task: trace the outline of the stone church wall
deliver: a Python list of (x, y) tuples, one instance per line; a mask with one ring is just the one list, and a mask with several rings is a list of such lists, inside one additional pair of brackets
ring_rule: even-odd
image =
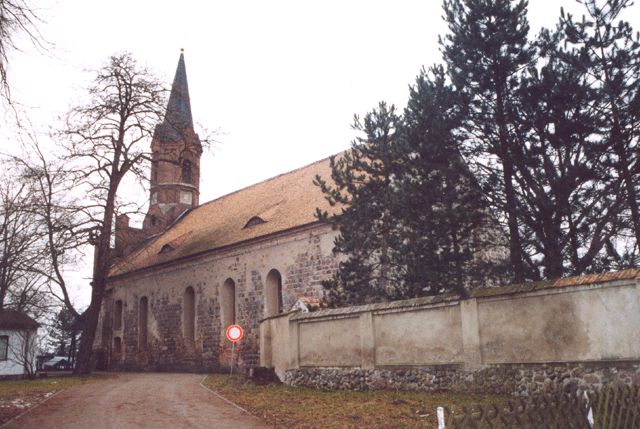
[(291, 313), (265, 319), (261, 325), (261, 365), (274, 368), (279, 377), (287, 383), (327, 389), (350, 389), (363, 390), (379, 388), (426, 390), (454, 390), (526, 395), (563, 389), (569, 391), (609, 384), (640, 384), (640, 344), (637, 340), (640, 323), (640, 282), (635, 277), (591, 284), (576, 284), (560, 287), (531, 284), (473, 291), (469, 299), (441, 296), (304, 313)]
[[(235, 302), (236, 322), (244, 328), (245, 337), (235, 348), (235, 364), (245, 368), (257, 365), (259, 360), (259, 320), (265, 317), (265, 290), (268, 273), (275, 269), (280, 273), (282, 289), (282, 308), (285, 312), (301, 297), (323, 297), (321, 281), (330, 277), (337, 267), (338, 259), (332, 255), (333, 241), (336, 233), (328, 226), (316, 224), (187, 259), (119, 277), (111, 280), (101, 316), (102, 340), (101, 348), (107, 351), (109, 368), (144, 370), (187, 370), (200, 371), (221, 369), (229, 366), (231, 357), (230, 343), (225, 339), (221, 318), (221, 289), (226, 280), (231, 279), (235, 285)], [(195, 338), (192, 342), (185, 338), (185, 314), (184, 293), (190, 286), (195, 292)], [(146, 343), (141, 320), (144, 315), (142, 297), (147, 298)], [(118, 301), (122, 303), (120, 316), (115, 305)], [(116, 322), (115, 317), (121, 317), (121, 323)]]

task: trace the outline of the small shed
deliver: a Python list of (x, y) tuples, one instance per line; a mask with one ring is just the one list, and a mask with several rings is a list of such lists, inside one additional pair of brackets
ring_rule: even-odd
[(12, 310), (0, 310), (0, 378), (13, 378), (30, 375), (34, 375), (36, 368), (37, 338), (37, 332), (40, 324), (25, 313)]
[(43, 364), (43, 370), (63, 370), (70, 369), (69, 359), (64, 356), (55, 356)]

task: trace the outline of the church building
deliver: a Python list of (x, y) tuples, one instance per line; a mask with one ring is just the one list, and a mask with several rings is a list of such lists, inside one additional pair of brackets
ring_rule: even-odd
[[(313, 184), (314, 177), (331, 178), (331, 166), (328, 158), (250, 186), (203, 204), (199, 203), (201, 141), (194, 131), (184, 57), (181, 53), (172, 87), (164, 120), (156, 127), (151, 145), (152, 156), (149, 207), (141, 229), (129, 226), (129, 218), (123, 214), (116, 219), (114, 262), (111, 270), (96, 337), (96, 348), (101, 351), (101, 362), (112, 369), (211, 371), (227, 367), (232, 364), (251, 369), (259, 364), (259, 326), (261, 320), (301, 306), (318, 306), (323, 296), (322, 281), (331, 278), (338, 268), (340, 256), (333, 253), (334, 241), (338, 232), (315, 218), (316, 209), (331, 212), (338, 209), (329, 205), (319, 187)], [(507, 260), (506, 247), (500, 245), (478, 251), (477, 257), (493, 260)], [(233, 350), (225, 335), (226, 327), (238, 323), (244, 330), (244, 337)], [(485, 230), (478, 232), (501, 238), (501, 232), (494, 219), (490, 219)]]
[(333, 241), (337, 233), (314, 217), (315, 209), (332, 210), (318, 187), (312, 183), (315, 175), (330, 177), (329, 159), (325, 159), (245, 188), (203, 204), (199, 204), (199, 188), (201, 144), (193, 125), (184, 57), (181, 53), (172, 87), (164, 121), (156, 127), (151, 145), (152, 155), (149, 208), (141, 229), (130, 227), (127, 215), (119, 216), (116, 221), (115, 255), (117, 259), (112, 268), (101, 314), (96, 346), (102, 351), (108, 367), (116, 369), (209, 371), (227, 367), (231, 364), (231, 344), (225, 337), (225, 328), (232, 324), (240, 324), (244, 330), (244, 338), (235, 346), (234, 364), (245, 368), (257, 366), (259, 361), (259, 320), (288, 310), (299, 300), (318, 303), (322, 295), (321, 281), (330, 277), (340, 262), (332, 253)]

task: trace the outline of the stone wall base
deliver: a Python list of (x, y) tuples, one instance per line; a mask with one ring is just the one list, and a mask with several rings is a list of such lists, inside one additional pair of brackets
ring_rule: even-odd
[(287, 384), (305, 386), (326, 390), (347, 390), (398, 389), (402, 390), (443, 391), (506, 394), (518, 396), (526, 396), (556, 392), (560, 390), (569, 393), (579, 390), (595, 390), (605, 385), (640, 385), (640, 361), (626, 362), (610, 361), (608, 362), (524, 364), (509, 364), (489, 365), (474, 371), (466, 370), (460, 365), (453, 365), (414, 367), (384, 367), (368, 370), (357, 368), (304, 368), (287, 370), (283, 381)]

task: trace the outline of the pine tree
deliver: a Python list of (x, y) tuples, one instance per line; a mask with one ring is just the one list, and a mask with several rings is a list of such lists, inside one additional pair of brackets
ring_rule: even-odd
[(614, 222), (619, 211), (617, 201), (618, 187), (609, 185), (603, 181), (599, 164), (600, 150), (593, 143), (593, 137), (597, 132), (601, 114), (595, 107), (599, 95), (587, 85), (587, 69), (574, 66), (580, 62), (580, 53), (573, 49), (565, 49), (564, 33), (561, 28), (555, 31), (543, 30), (537, 39), (538, 53), (538, 64), (529, 68), (521, 75), (518, 89), (515, 93), (518, 114), (515, 130), (524, 144), (511, 146), (516, 173), (514, 177), (519, 189), (519, 218), (524, 235), (523, 247), (542, 278), (556, 278), (567, 274), (576, 275), (590, 271), (600, 256), (604, 245), (616, 232)]
[(469, 289), (496, 282), (499, 269), (494, 254), (505, 254), (486, 209), (486, 203), (465, 166), (458, 150), (458, 138), (453, 131), (460, 125), (460, 105), (455, 94), (447, 84), (443, 67), (433, 67), (428, 74), (423, 71), (411, 89), (410, 100), (402, 118), (384, 103), (365, 117), (364, 123), (356, 122), (356, 128), (367, 136), (354, 142), (350, 151), (341, 157), (331, 159), (333, 187), (320, 177), (315, 179), (330, 202), (343, 206), (338, 215), (317, 212), (318, 218), (340, 229), (333, 251), (346, 256), (332, 280), (325, 283), (329, 303), (334, 305), (355, 304), (385, 300), (411, 298), (448, 292), (466, 296)]
[(528, 43), (527, 0), (444, 0), (445, 16), (450, 32), (440, 41), (448, 72), (455, 87), (462, 97), (462, 104), (469, 107), (465, 113), (463, 127), (467, 134), (465, 153), (477, 162), (474, 172), (488, 200), (505, 219), (509, 236), (509, 246), (513, 278), (517, 283), (533, 275), (526, 267), (518, 221), (518, 204), (514, 179), (515, 172), (510, 147), (520, 143), (513, 131), (513, 94), (517, 84), (518, 72), (532, 62), (532, 51)]
[(464, 162), (459, 150), (461, 137), (455, 132), (461, 125), (463, 111), (459, 97), (447, 83), (444, 69), (437, 65), (427, 73), (422, 71), (411, 90), (405, 117), (400, 149), (402, 172), (397, 198), (402, 225), (399, 253), (405, 268), (404, 283), (407, 296), (430, 295), (450, 291), (466, 296), (469, 290), (484, 285), (496, 284), (502, 279), (503, 269), (500, 259), (506, 257), (506, 250), (496, 221), (488, 212), (486, 202)]
[(74, 315), (66, 308), (62, 308), (57, 314), (49, 330), (49, 335), (51, 339), (51, 344), (55, 349), (54, 353), (58, 356), (66, 356), (73, 367), (78, 349), (78, 337), (80, 333), (80, 327)]
[[(620, 19), (622, 12), (634, 3), (630, 0), (584, 0), (586, 17), (577, 22), (571, 15), (562, 15), (561, 26), (566, 44), (577, 50), (579, 54), (571, 65), (584, 72), (586, 82), (594, 93), (594, 107), (598, 113), (598, 132), (594, 134), (593, 144), (598, 146), (601, 157), (601, 172), (609, 188), (619, 186), (623, 196), (618, 203), (623, 209), (620, 216), (620, 237), (627, 245), (625, 255), (618, 252), (625, 246), (617, 246), (609, 241), (605, 241), (610, 256), (625, 265), (637, 265), (640, 242), (640, 90), (640, 36), (634, 32), (630, 24)], [(626, 232), (630, 232), (630, 237), (625, 240)]]
[(393, 201), (397, 194), (393, 188), (399, 169), (396, 139), (401, 120), (394, 107), (381, 102), (378, 108), (364, 116), (364, 122), (355, 116), (353, 128), (366, 134), (352, 142), (351, 149), (342, 156), (330, 158), (334, 186), (318, 176), (315, 181), (331, 204), (342, 206), (340, 213), (333, 215), (318, 210), (316, 214), (319, 219), (341, 230), (334, 244), (334, 252), (344, 254), (347, 258), (340, 263), (338, 271), (332, 280), (324, 283), (327, 290), (327, 299), (330, 304), (348, 304), (363, 303), (398, 296), (394, 289), (401, 282), (400, 267), (396, 265), (395, 251), (398, 239), (397, 206)]

